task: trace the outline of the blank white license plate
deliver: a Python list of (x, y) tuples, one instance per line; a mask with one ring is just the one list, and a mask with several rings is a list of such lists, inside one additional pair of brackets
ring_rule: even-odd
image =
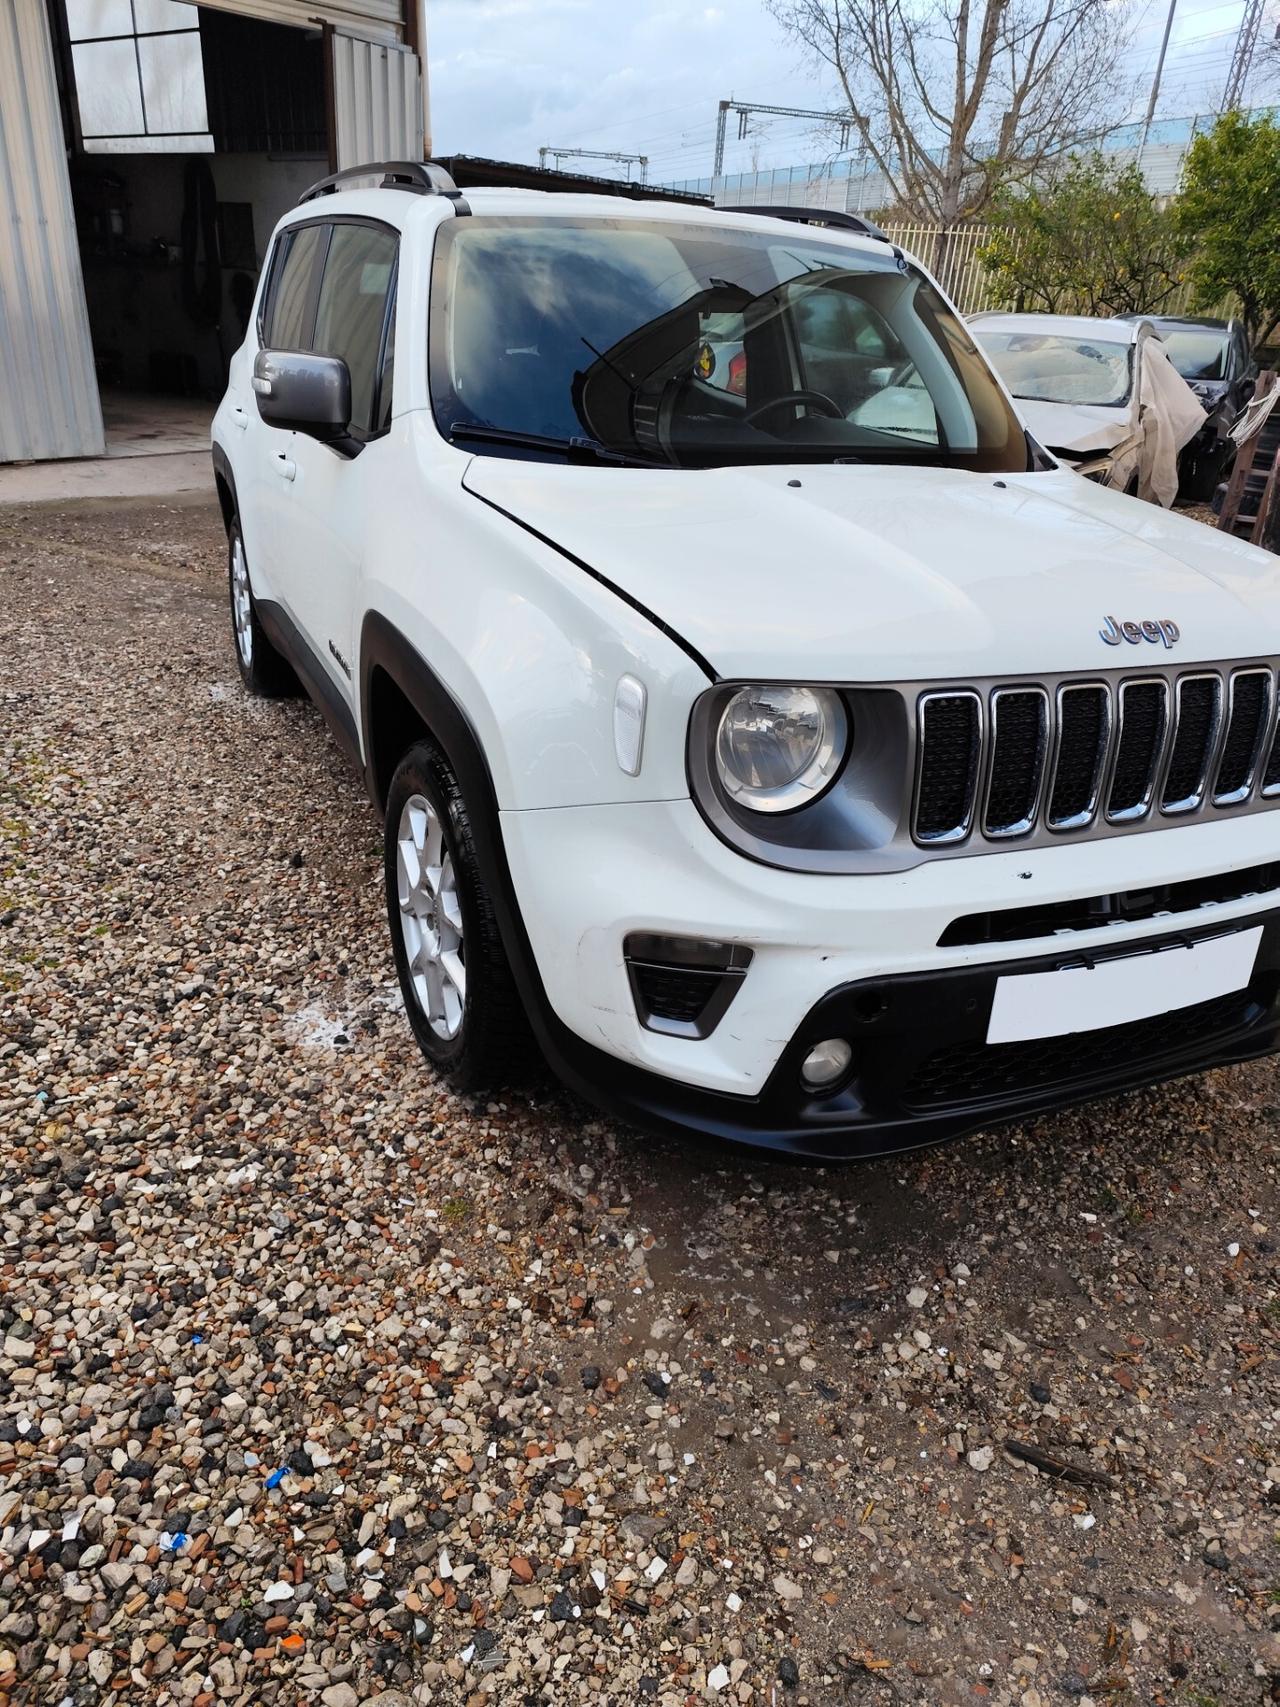
[(1250, 981), (1264, 930), (1259, 927), (1177, 948), (1103, 961), (1095, 965), (998, 978), (987, 1035), (988, 1044), (1022, 1041), (1092, 1031), (1156, 1016), (1245, 989)]

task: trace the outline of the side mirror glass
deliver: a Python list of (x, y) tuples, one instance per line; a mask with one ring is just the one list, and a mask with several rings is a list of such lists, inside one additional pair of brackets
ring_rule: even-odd
[(259, 350), (254, 360), (253, 387), (260, 417), (268, 424), (281, 429), (301, 432), (325, 442), (340, 441), (348, 435), (351, 411), (351, 384), (347, 363), (341, 358), (291, 351)]

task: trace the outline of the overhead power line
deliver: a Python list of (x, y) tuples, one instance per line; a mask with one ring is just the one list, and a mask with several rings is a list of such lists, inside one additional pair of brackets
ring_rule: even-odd
[(559, 148), (544, 146), (539, 148), (539, 165), (545, 169), (548, 155), (554, 160), (556, 170), (564, 159), (582, 159), (605, 160), (627, 165), (627, 176), (630, 180), (630, 166), (638, 163), (640, 183), (646, 182), (649, 159), (646, 155), (604, 150), (592, 150), (577, 148)]
[(852, 118), (848, 112), (821, 111), (730, 100), (720, 100), (718, 107), (717, 130), (713, 176), (720, 176), (723, 171), (728, 114), (732, 111), (738, 113), (738, 141), (744, 140), (747, 134), (748, 122), (752, 114), (815, 120), (840, 126), (840, 152), (847, 150), (852, 129)]

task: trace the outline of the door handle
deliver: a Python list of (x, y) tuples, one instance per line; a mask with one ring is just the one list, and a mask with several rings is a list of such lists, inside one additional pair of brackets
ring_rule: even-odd
[(246, 411), (240, 406), (237, 405), (233, 407), (233, 419), (234, 425), (242, 431), (246, 431), (248, 426), (248, 417)]
[(293, 481), (296, 475), (296, 463), (292, 460), (280, 455), (275, 458), (275, 466), (278, 473), (287, 481)]

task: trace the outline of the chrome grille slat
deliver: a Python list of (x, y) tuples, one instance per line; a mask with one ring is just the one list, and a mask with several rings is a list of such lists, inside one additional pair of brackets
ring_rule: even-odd
[(1096, 817), (1111, 743), (1112, 703), (1109, 687), (1102, 683), (1068, 683), (1057, 688), (1055, 749), (1052, 781), (1048, 791), (1047, 821), (1051, 829), (1062, 831), (1084, 828)]
[(1116, 833), (1175, 818), (1207, 818), (1223, 808), (1280, 801), (1280, 698), (1274, 666), (1246, 665), (1157, 670), (1126, 676), (945, 685), (916, 691), (915, 764), (910, 831), (919, 846), (953, 846), (971, 838), (997, 846), (1018, 838)]
[(964, 840), (973, 828), (984, 741), (983, 699), (974, 689), (921, 695), (918, 711), (917, 762), (912, 827), (916, 840), (932, 846)]
[(1108, 787), (1106, 817), (1112, 823), (1134, 822), (1145, 817), (1151, 808), (1169, 734), (1169, 684), (1164, 678), (1146, 677), (1124, 682), (1120, 688), (1113, 765)]
[(1223, 689), (1222, 678), (1216, 671), (1180, 676), (1175, 687), (1174, 733), (1169, 763), (1161, 790), (1161, 810), (1170, 816), (1195, 811), (1202, 803), (1212, 767), (1216, 762), (1223, 723), (1222, 709)]
[(1007, 839), (1026, 834), (1035, 825), (1046, 766), (1049, 733), (1048, 696), (1043, 687), (1004, 687), (991, 693), (989, 754), (983, 811), (983, 832), (990, 839)]
[(1269, 750), (1269, 756), (1263, 772), (1260, 794), (1266, 799), (1280, 794), (1280, 697), (1273, 688), (1273, 729)]
[(1227, 731), (1218, 765), (1213, 798), (1216, 807), (1241, 803), (1251, 795), (1262, 753), (1264, 737), (1270, 722), (1273, 683), (1270, 670), (1247, 668), (1233, 671), (1230, 680)]

